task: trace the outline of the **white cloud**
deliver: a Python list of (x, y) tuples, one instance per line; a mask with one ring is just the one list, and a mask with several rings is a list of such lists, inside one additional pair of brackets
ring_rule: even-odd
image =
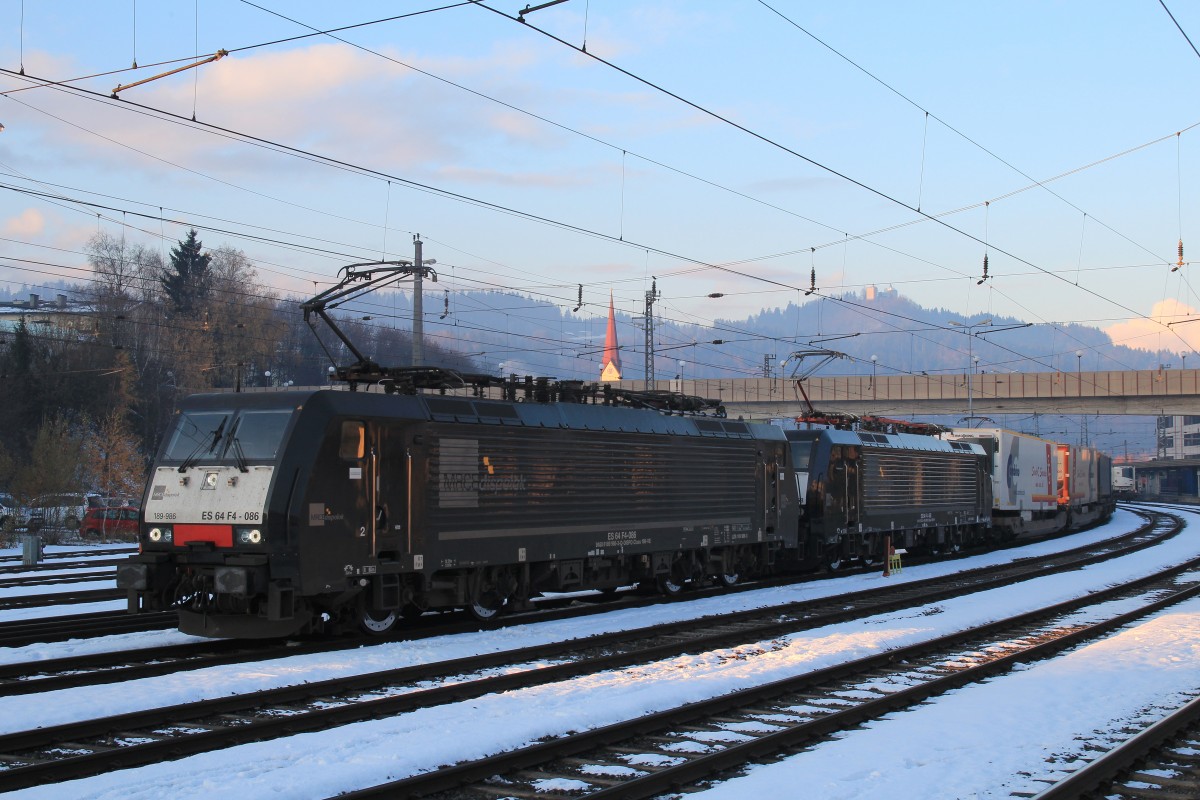
[[(1174, 299), (1155, 302), (1147, 319), (1141, 318), (1127, 320), (1112, 325), (1105, 329), (1115, 344), (1124, 344), (1129, 346), (1155, 350), (1162, 349), (1177, 353), (1192, 352), (1200, 347), (1200, 310)], [(1171, 325), (1171, 332), (1162, 327), (1169, 323), (1184, 323), (1189, 320), (1196, 320), (1192, 323)]]
[[(425, 164), (460, 160), (462, 137), (491, 129), (485, 117), (496, 112), (490, 104), (451, 94), (449, 102), (441, 85), (377, 56), (337, 44), (316, 44), (302, 49), (233, 56), (120, 93), (123, 100), (169, 111), (187, 118), (195, 114), (198, 120), (346, 160), (390, 170), (411, 170)], [(26, 123), (43, 129), (42, 145), (55, 151), (58, 160), (97, 166), (96, 158), (161, 174), (162, 165), (120, 145), (204, 172), (280, 169), (282, 164), (299, 164), (209, 133), (199, 133), (172, 123), (156, 123), (125, 110), (61, 94), (31, 92), (16, 96), (43, 111), (61, 117), (65, 123), (34, 113)], [(459, 59), (445, 69), (492, 78), (521, 68), (524, 62), (509, 52), (482, 56), (469, 65)], [(51, 76), (78, 74), (78, 66), (54, 62), (42, 71)], [(499, 131), (510, 140), (529, 136), (529, 131), (511, 121)], [(123, 75), (91, 88), (107, 92), (119, 81), (132, 82), (135, 76)], [(399, 60), (417, 64), (420, 59), (388, 53)]]
[(16, 215), (4, 220), (0, 227), (0, 231), (5, 237), (27, 239), (39, 236), (45, 229), (45, 216), (35, 208), (28, 208)]

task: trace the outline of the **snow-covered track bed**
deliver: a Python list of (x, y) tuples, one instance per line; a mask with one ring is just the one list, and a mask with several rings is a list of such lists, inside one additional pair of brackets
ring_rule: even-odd
[(65, 573), (45, 574), (40, 572), (16, 577), (0, 577), (0, 590), (29, 586), (49, 586), (65, 584), (115, 580), (116, 570), (111, 568), (106, 570), (74, 571)]
[[(795, 630), (799, 619), (808, 627), (945, 598), (1064, 569), (1072, 569), (1139, 549), (1177, 532), (1175, 519), (1164, 515), (1146, 514), (1146, 523), (1135, 530), (1098, 545), (1091, 545), (1027, 560), (1005, 567), (988, 567), (882, 590), (878, 589), (788, 605), (724, 615), (700, 629), (691, 620), (656, 629), (658, 637), (673, 637), (678, 647), (704, 640), (712, 626), (731, 625), (748, 635), (768, 635)], [(33, 665), (0, 666), (0, 696), (130, 680), (224, 664), (254, 661), (286, 654), (333, 651), (358, 647), (370, 640), (340, 640), (322, 645), (304, 644), (296, 647), (275, 643), (215, 647), (208, 643), (176, 645), (41, 660)], [(620, 608), (638, 608), (665, 602), (661, 597), (631, 599), (569, 608), (552, 608), (500, 620), (500, 627), (607, 613)], [(67, 631), (90, 635), (168, 627), (157, 620), (148, 628), (136, 627), (147, 615), (133, 615), (124, 621), (116, 614), (67, 625)], [(449, 622), (437, 616), (424, 618), (419, 628), (404, 631), (406, 640), (473, 630), (477, 623)], [(594, 639), (563, 646), (568, 652), (579, 653), (586, 647), (613, 646), (625, 633), (598, 642)], [(719, 595), (717, 590), (685, 594), (689, 598)], [(37, 624), (29, 631), (19, 630), (17, 635), (37, 638)], [(7, 644), (4, 625), (0, 623), (0, 645)], [(764, 583), (736, 587), (738, 591), (752, 590)], [(513, 653), (514, 660), (542, 657)], [(100, 626), (90, 633), (86, 625)], [(644, 637), (634, 631), (633, 641)]]
[[(293, 649), (281, 644), (249, 645), (215, 649), (204, 643), (129, 650), (44, 659), (27, 666), (0, 666), (0, 697), (93, 684), (103, 684), (225, 664), (254, 661), (278, 655), (357, 648), (371, 639), (353, 639), (316, 646), (309, 643)], [(805, 619), (815, 624), (828, 617), (829, 608), (843, 608), (847, 619), (886, 608), (878, 604), (892, 593), (899, 608), (925, 597), (951, 596), (924, 594), (954, 584), (963, 576), (969, 579), (956, 590), (958, 594), (980, 588), (980, 579), (998, 578), (1002, 582), (1018, 581), (1024, 576), (1068, 569), (1136, 550), (1175, 533), (1170, 517), (1147, 515), (1145, 525), (1101, 544), (1075, 548), (1048, 557), (1022, 560), (1012, 573), (997, 572), (1015, 567), (989, 567), (923, 582), (912, 582), (890, 590), (839, 596), (837, 600), (813, 601), (742, 614), (742, 619), (726, 618), (732, 625), (767, 614), (787, 613), (789, 619)], [(31, 622), (15, 623), (11, 638), (6, 636), (7, 624), (0, 624), (0, 647), (128, 631), (161, 630), (166, 615), (124, 615), (113, 613), (75, 621), (70, 617), (44, 621), (45, 628)], [(497, 628), (606, 613), (621, 609), (644, 608), (668, 601), (659, 596), (645, 597), (627, 595), (616, 601), (592, 602), (588, 599), (559, 608), (559, 601), (546, 602), (539, 611), (499, 618)], [(476, 630), (478, 623), (446, 615), (429, 615), (398, 633), (407, 640)], [(734, 587), (731, 591), (749, 591), (793, 583), (795, 578), (777, 578)], [(684, 600), (727, 595), (731, 589), (706, 589), (683, 594)], [(688, 622), (675, 626), (686, 635), (696, 626)]]
[(109, 600), (124, 599), (127, 594), (122, 590), (112, 589), (85, 589), (14, 596), (0, 598), (0, 611), (14, 609), (90, 603)]
[[(920, 705), (931, 697), (980, 683), (1020, 666), (1054, 657), (1071, 648), (1102, 639), (1121, 627), (1200, 595), (1200, 575), (1179, 576), (1200, 566), (1200, 558), (1186, 564), (1081, 598), (843, 664), (599, 728), (549, 738), (533, 745), (342, 795), (343, 800), (408, 797), (460, 800), (520, 798), (613, 800), (654, 797), (734, 775), (748, 764), (774, 760), (831, 738), (852, 736), (863, 723)], [(1083, 609), (1135, 598), (1139, 607), (1086, 624), (1067, 618)]]
[(347, 642), (289, 643), (228, 640), (207, 640), (199, 643), (174, 644), (114, 652), (95, 653), (29, 663), (17, 662), (0, 665), (0, 697), (56, 691), (61, 689), (118, 682), (217, 666), (252, 662), (272, 658), (349, 649), (362, 644)]
[[(137, 552), (137, 546), (112, 547), (99, 550), (95, 549), (87, 550), (77, 550), (57, 552), (48, 552), (41, 557), (42, 565), (48, 565), (52, 562), (63, 560), (91, 558), (101, 555), (105, 556), (116, 555), (130, 555)], [(5, 555), (0, 557), (0, 565), (21, 564), (22, 555)]]
[(1188, 800), (1200, 793), (1200, 697), (1126, 740), (1115, 737), (1093, 744), (1094, 749), (1107, 752), (1036, 796), (1040, 800), (1146, 800), (1153, 797), (1162, 800)]
[[(0, 575), (45, 572), (76, 569), (95, 569), (101, 567), (115, 567), (128, 560), (124, 558), (86, 558), (86, 559), (46, 561), (33, 565), (13, 564), (0, 565)], [(115, 576), (115, 568), (109, 571), (109, 576)]]
[[(223, 748), (249, 741), (258, 741), (378, 718), (495, 693), (563, 681), (594, 673), (654, 662), (682, 654), (739, 646), (842, 621), (925, 604), (1098, 561), (1172, 534), (1179, 522), (1164, 515), (1153, 519), (1137, 533), (1071, 553), (1021, 561), (1019, 565), (985, 569), (879, 590), (737, 612), (513, 650), (218, 698), (0, 736), (0, 760), (10, 768), (0, 774), (0, 791), (56, 781)], [(169, 671), (189, 668), (185, 661)]]

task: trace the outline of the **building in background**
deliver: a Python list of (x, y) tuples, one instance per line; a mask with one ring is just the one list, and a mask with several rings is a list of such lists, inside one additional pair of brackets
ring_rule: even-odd
[(1172, 416), (1158, 416), (1156, 428), (1156, 458), (1174, 460), (1194, 458), (1200, 459), (1200, 415), (1176, 415)]
[(83, 334), (93, 333), (97, 322), (92, 304), (68, 299), (66, 295), (59, 293), (54, 301), (48, 302), (36, 294), (30, 294), (27, 301), (0, 301), (0, 331), (12, 332), (23, 318), (31, 331), (42, 332), (52, 329)]

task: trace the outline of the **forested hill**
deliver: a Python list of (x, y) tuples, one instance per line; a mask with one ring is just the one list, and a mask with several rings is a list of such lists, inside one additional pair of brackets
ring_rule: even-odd
[[(827, 366), (822, 374), (870, 373), (874, 354), (879, 373), (964, 372), (972, 356), (979, 357), (978, 368), (984, 371), (1021, 371), (1149, 369), (1180, 359), (1174, 354), (1113, 345), (1107, 332), (1077, 324), (1038, 323), (1024, 328), (1025, 320), (977, 313), (968, 319), (946, 309), (927, 309), (887, 289), (870, 296), (850, 294), (768, 309), (744, 319), (718, 319), (712, 327), (688, 324), (662, 314), (656, 322), (656, 378), (672, 378), (682, 370), (685, 377), (752, 377), (763, 373), (765, 356), (771, 356), (774, 369), (795, 350), (816, 347), (837, 350), (850, 357)], [(451, 296), (448, 314), (444, 303), (425, 302), (426, 332), (432, 340), (476, 358), (482, 371), (592, 379), (598, 375), (603, 348), (607, 308), (595, 304), (579, 312), (541, 300), (503, 292), (469, 292)], [(639, 313), (618, 307), (616, 313), (624, 377), (635, 380), (644, 377), (644, 336)], [(401, 319), (412, 316), (409, 295), (398, 294), (388, 301)], [(975, 327), (970, 349), (966, 330), (950, 322), (974, 323), (991, 318), (992, 325)]]
[[(763, 374), (766, 355), (774, 370), (793, 351), (812, 347), (834, 349), (850, 357), (827, 366), (822, 374), (870, 373), (874, 354), (879, 373), (963, 372), (974, 355), (981, 371), (1020, 371), (1154, 369), (1167, 362), (1181, 367), (1178, 354), (1113, 345), (1105, 331), (1082, 325), (1038, 322), (1031, 327), (1015, 328), (1026, 320), (982, 313), (967, 318), (943, 308), (925, 308), (887, 288), (871, 294), (852, 293), (767, 309), (744, 319), (717, 319), (712, 327), (686, 323), (660, 310), (656, 326), (656, 377), (669, 379), (683, 370), (686, 377), (751, 377)], [(425, 328), (430, 347), (429, 360), (459, 368), (471, 361), (477, 371), (591, 379), (599, 374), (606, 323), (607, 304), (588, 304), (577, 314), (569, 307), (505, 291), (468, 292), (442, 296), (435, 289), (424, 298)], [(379, 292), (363, 315), (344, 310), (340, 315), (368, 341), (379, 340), (380, 351), (371, 354), (382, 363), (403, 364), (411, 347), (407, 334), (413, 312), (410, 293)], [(616, 308), (623, 374), (635, 380), (645, 376), (644, 337), (639, 308)], [(44, 302), (57, 295), (81, 296), (80, 288), (65, 284), (39, 288)], [(24, 300), (39, 289), (0, 286), (0, 300)], [(950, 322), (974, 323), (991, 318), (992, 325), (977, 327), (969, 349), (965, 330)], [(294, 322), (300, 323), (299, 297), (282, 301), (277, 313), (286, 318), (294, 302)]]

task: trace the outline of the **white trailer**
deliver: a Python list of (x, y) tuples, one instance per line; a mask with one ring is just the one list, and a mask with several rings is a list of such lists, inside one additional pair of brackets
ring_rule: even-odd
[(1037, 535), (1054, 531), (1065, 523), (1065, 510), (1059, 508), (1057, 487), (1059, 462), (1054, 441), (997, 427), (993, 428), (956, 428), (949, 438), (979, 443), (990, 456), (990, 470), (993, 486), (993, 527), (1009, 537)]

